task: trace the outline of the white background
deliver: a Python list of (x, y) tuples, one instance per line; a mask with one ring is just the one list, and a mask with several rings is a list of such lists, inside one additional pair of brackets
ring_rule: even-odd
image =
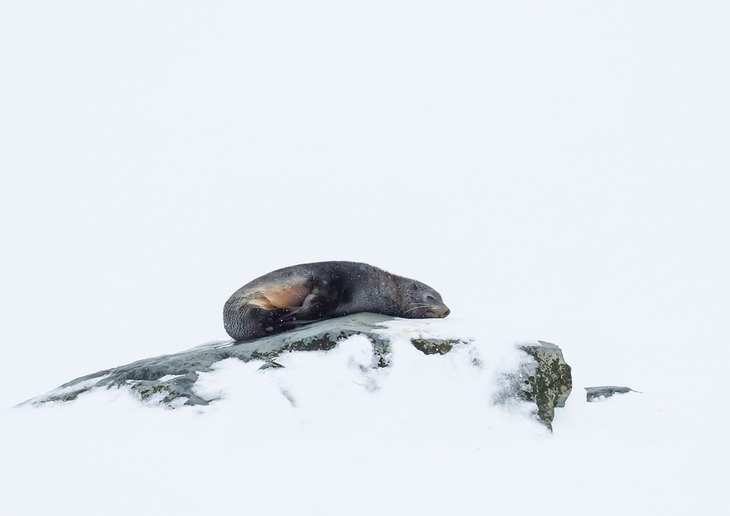
[(455, 319), (485, 327), (496, 342), (541, 338), (560, 344), (574, 369), (577, 385), (623, 384), (678, 400), (676, 407), (692, 407), (698, 436), (723, 433), (728, 352), (730, 102), (728, 6), (725, 2), (536, 2), (388, 2), (0, 1), (0, 275), (1, 407), (11, 406), (83, 374), (226, 337), (221, 321), (222, 304), (237, 287), (275, 268), (310, 261), (337, 259), (367, 262), (428, 283), (441, 292)]

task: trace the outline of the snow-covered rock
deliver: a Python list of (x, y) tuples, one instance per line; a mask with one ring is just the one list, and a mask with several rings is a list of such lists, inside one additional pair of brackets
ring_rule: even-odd
[[(237, 359), (243, 362), (260, 362), (259, 371), (284, 368), (281, 359), (295, 353), (308, 352), (327, 352), (339, 346), (348, 346), (348, 339), (363, 335), (370, 343), (369, 357), (358, 359), (357, 370), (367, 379), (361, 383), (369, 390), (378, 390), (376, 374), (393, 366), (394, 341), (406, 341), (425, 355), (434, 355), (435, 361), (456, 349), (465, 349), (469, 358), (458, 367), (484, 369), (487, 358), (481, 355), (470, 338), (440, 334), (434, 331), (430, 321), (404, 320), (376, 314), (362, 313), (315, 323), (296, 330), (250, 341), (238, 342), (230, 340), (203, 345), (183, 352), (140, 360), (126, 365), (104, 370), (75, 379), (46, 394), (25, 402), (37, 406), (53, 402), (67, 402), (99, 389), (118, 388), (131, 389), (143, 402), (174, 408), (184, 406), (206, 406), (224, 396), (221, 390), (209, 390), (197, 383), (202, 374), (215, 373), (218, 364), (229, 359)], [(493, 381), (484, 383), (484, 390), (494, 390), (487, 398), (500, 405), (531, 404), (529, 411), (551, 429), (555, 407), (563, 406), (572, 388), (571, 371), (557, 345), (539, 341), (534, 344), (520, 344), (513, 350), (518, 358), (491, 368)], [(282, 390), (282, 394), (289, 399), (293, 394)]]
[(594, 386), (590, 387), (585, 387), (586, 393), (586, 402), (593, 402), (608, 398), (616, 394), (624, 394), (630, 392), (638, 392), (628, 387), (622, 386)]
[(520, 364), (516, 374), (508, 375), (512, 380), (514, 387), (507, 394), (535, 404), (537, 417), (541, 420), (551, 429), (555, 408), (564, 406), (572, 389), (572, 381), (571, 368), (565, 361), (561, 350), (557, 345), (539, 340), (536, 345), (523, 344), (518, 347), (528, 356)]

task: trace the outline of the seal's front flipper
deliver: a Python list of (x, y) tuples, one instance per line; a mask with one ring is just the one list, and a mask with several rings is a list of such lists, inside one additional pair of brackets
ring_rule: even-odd
[(300, 309), (297, 314), (297, 318), (314, 320), (318, 319), (327, 318), (333, 315), (339, 303), (339, 296), (334, 294), (330, 291), (320, 291), (316, 290), (306, 296), (306, 297)]
[(274, 320), (279, 323), (283, 323), (294, 322), (302, 320), (309, 322), (314, 322), (319, 319), (327, 318), (333, 315), (338, 303), (338, 298), (332, 298), (326, 293), (310, 293), (304, 300), (302, 306), (298, 307), (287, 307), (274, 309)]
[(279, 308), (269, 311), (267, 318), (267, 322), (265, 330), (267, 334), (278, 333), (284, 331), (293, 329), (322, 320), (322, 318), (314, 319), (307, 316), (303, 316), (302, 307), (288, 307), (284, 308)]

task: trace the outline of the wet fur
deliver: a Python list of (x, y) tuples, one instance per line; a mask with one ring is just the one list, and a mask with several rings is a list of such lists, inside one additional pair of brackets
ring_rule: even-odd
[(446, 317), (449, 312), (440, 295), (431, 287), (415, 280), (398, 276), (364, 263), (333, 261), (297, 265), (273, 271), (250, 282), (236, 291), (224, 305), (224, 326), (228, 334), (235, 340), (244, 340), (281, 332), (306, 324), (325, 319), (363, 312), (372, 312), (388, 315), (409, 318)]

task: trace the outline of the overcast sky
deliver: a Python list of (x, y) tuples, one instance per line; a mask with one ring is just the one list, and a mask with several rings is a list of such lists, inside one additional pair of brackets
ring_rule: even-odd
[[(0, 2), (0, 276), (1, 345), (0, 406), (12, 405), (85, 373), (223, 338), (222, 303), (241, 285), (275, 268), (308, 261), (336, 259), (364, 261), (428, 283), (441, 292), (454, 317), (481, 324), (495, 340), (538, 338), (559, 343), (590, 384), (632, 382), (664, 351), (684, 353), (701, 378), (723, 373), (728, 357), (728, 176), (730, 131), (728, 5), (724, 2), (408, 2), (262, 2), (122, 1)], [(712, 347), (708, 357), (691, 358), (698, 341)]]

